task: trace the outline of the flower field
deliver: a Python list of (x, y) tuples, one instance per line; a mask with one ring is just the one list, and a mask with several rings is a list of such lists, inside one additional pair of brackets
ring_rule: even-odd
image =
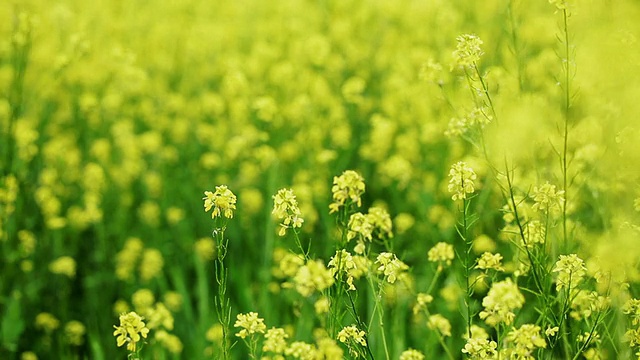
[(327, 0), (149, 1), (11, 0), (0, 3), (0, 359), (226, 359), (640, 359), (640, 5), (637, 1), (511, 0)]

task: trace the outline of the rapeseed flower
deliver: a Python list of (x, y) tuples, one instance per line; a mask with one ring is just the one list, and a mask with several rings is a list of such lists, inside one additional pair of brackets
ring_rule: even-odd
[(308, 360), (312, 360), (316, 359), (316, 355), (317, 351), (316, 347), (312, 344), (310, 344), (300, 341), (295, 341), (286, 348), (284, 352), (285, 355), (293, 357), (295, 359)]
[(583, 260), (579, 258), (576, 254), (572, 254), (568, 255), (560, 255), (559, 259), (556, 263), (552, 272), (557, 272), (558, 274), (556, 281), (556, 290), (560, 290), (564, 288), (575, 289), (582, 280), (586, 274), (586, 267)]
[(58, 329), (60, 325), (60, 321), (56, 317), (49, 313), (44, 312), (38, 314), (35, 319), (35, 327), (42, 330), (47, 333), (51, 333), (57, 329)]
[(204, 203), (205, 213), (213, 209), (212, 214), (212, 218), (216, 218), (222, 216), (222, 215), (227, 218), (233, 218), (234, 213), (233, 212), (236, 208), (236, 197), (231, 190), (230, 191), (226, 185), (216, 186), (215, 192), (205, 191)]
[(84, 342), (84, 336), (86, 332), (86, 327), (81, 322), (74, 320), (68, 322), (65, 326), (64, 330), (65, 336), (66, 341), (71, 345), (76, 346), (81, 346)]
[(482, 49), (483, 42), (476, 34), (464, 34), (456, 37), (457, 45), (456, 49), (453, 53), (454, 63), (452, 66), (452, 70), (456, 67), (465, 68), (474, 67), (484, 53)]
[(506, 343), (505, 355), (509, 358), (528, 360), (533, 360), (535, 359), (533, 355), (536, 350), (540, 348), (546, 348), (547, 344), (544, 338), (540, 333), (541, 329), (539, 326), (530, 324), (525, 324), (520, 327), (512, 329), (507, 335), (505, 343)]
[(120, 326), (114, 326), (115, 330), (113, 334), (116, 338), (118, 348), (126, 343), (129, 351), (133, 352), (137, 351), (137, 345), (142, 339), (147, 337), (149, 330), (143, 321), (143, 318), (135, 312), (130, 312), (125, 314), (121, 314), (119, 318)]
[(493, 269), (497, 271), (504, 271), (504, 269), (501, 262), (503, 257), (500, 253), (493, 254), (489, 252), (484, 252), (478, 260), (476, 267), (477, 269), (486, 270)]
[(76, 262), (72, 257), (68, 256), (62, 256), (57, 259), (49, 264), (49, 269), (52, 273), (64, 275), (70, 278), (75, 277), (76, 271)]
[(356, 204), (359, 208), (361, 205), (361, 196), (365, 190), (365, 185), (363, 177), (353, 170), (346, 170), (343, 174), (334, 177), (333, 182), (332, 191), (333, 203), (330, 204), (330, 213), (337, 212), (342, 207), (349, 203)]
[(435, 263), (438, 263), (438, 267), (440, 270), (445, 267), (451, 265), (452, 261), (455, 257), (454, 250), (452, 245), (444, 242), (439, 242), (428, 251), (428, 260)]
[(347, 346), (351, 355), (357, 358), (362, 354), (362, 347), (367, 347), (366, 334), (364, 331), (358, 329), (356, 325), (345, 326), (338, 334), (337, 337), (339, 341)]
[(235, 335), (243, 339), (244, 339), (248, 336), (252, 335), (256, 333), (265, 333), (266, 327), (264, 323), (264, 319), (258, 317), (258, 313), (254, 312), (250, 312), (246, 314), (238, 314), (234, 326), (242, 329)]
[(424, 360), (425, 358), (424, 353), (423, 355), (420, 351), (413, 349), (409, 349), (402, 352), (399, 358), (399, 360)]
[(488, 293), (484, 298), (482, 302), (484, 310), (479, 313), (480, 318), (484, 320), (489, 326), (496, 327), (500, 324), (510, 325), (515, 318), (514, 310), (519, 309), (523, 306), (525, 299), (519, 290), (517, 285), (512, 282), (511, 278), (507, 278), (506, 280), (494, 283), (491, 287)]
[(391, 284), (393, 284), (401, 274), (410, 268), (403, 262), (397, 258), (395, 254), (387, 252), (379, 253), (375, 263), (377, 267), (377, 271), (385, 275), (385, 280)]
[(427, 321), (427, 325), (429, 329), (436, 330), (443, 336), (451, 336), (451, 325), (449, 321), (445, 317), (440, 314), (434, 314), (429, 317)]
[(535, 186), (533, 190), (532, 197), (535, 203), (531, 208), (535, 211), (541, 211), (546, 214), (552, 211), (556, 210), (560, 210), (565, 200), (564, 197), (564, 191), (560, 190), (556, 190), (556, 186), (547, 182), (540, 186)]
[(289, 336), (283, 328), (271, 328), (266, 332), (265, 336), (265, 340), (261, 351), (270, 352), (276, 354), (283, 354), (287, 347), (287, 339)]
[(474, 181), (477, 177), (474, 171), (464, 162), (457, 162), (451, 166), (449, 173), (450, 181), (449, 179), (448, 191), (453, 194), (452, 198), (454, 201), (467, 198), (467, 194), (472, 194), (475, 190)]
[(292, 229), (301, 228), (304, 220), (301, 216), (301, 212), (298, 206), (298, 203), (292, 189), (281, 189), (273, 196), (274, 204), (272, 212), (277, 218), (282, 220), (278, 234), (280, 236), (284, 236), (287, 229), (292, 228)]
[(480, 338), (472, 337), (468, 339), (467, 338), (467, 342), (462, 350), (462, 353), (467, 354), (471, 360), (494, 360), (498, 358), (497, 346), (497, 342), (484, 338)]
[(305, 265), (300, 267), (293, 279), (296, 291), (305, 297), (308, 297), (316, 291), (322, 291), (330, 287), (334, 282), (332, 271), (326, 268), (321, 260), (310, 260)]

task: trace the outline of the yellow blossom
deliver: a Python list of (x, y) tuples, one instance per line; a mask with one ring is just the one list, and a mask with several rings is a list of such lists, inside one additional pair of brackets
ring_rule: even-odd
[(380, 273), (384, 274), (386, 281), (392, 284), (394, 283), (401, 273), (406, 271), (410, 268), (406, 264), (397, 258), (395, 254), (386, 252), (384, 252), (379, 254), (376, 260), (377, 270)]
[(137, 349), (137, 345), (141, 340), (141, 338), (146, 338), (150, 330), (146, 326), (141, 316), (134, 312), (130, 312), (125, 314), (120, 315), (119, 319), (120, 325), (113, 327), (116, 329), (113, 334), (116, 338), (118, 348), (126, 343), (128, 351), (135, 352)]
[(474, 171), (464, 162), (457, 162), (451, 166), (449, 173), (450, 181), (449, 179), (448, 191), (453, 194), (452, 198), (454, 201), (467, 198), (467, 194), (472, 194), (475, 190), (474, 181), (477, 177)]
[(75, 277), (76, 271), (76, 264), (75, 260), (71, 257), (67, 256), (63, 256), (50, 263), (49, 268), (50, 271), (55, 274), (59, 274), (64, 275), (70, 278)]
[(278, 235), (283, 237), (286, 233), (286, 230), (290, 228), (294, 229), (301, 228), (304, 220), (301, 216), (301, 212), (298, 206), (298, 203), (292, 189), (281, 189), (273, 196), (274, 204), (272, 214), (282, 221)]
[(204, 203), (205, 213), (213, 209), (212, 214), (212, 219), (223, 215), (227, 218), (233, 218), (233, 212), (236, 208), (236, 197), (226, 185), (216, 186), (215, 192), (205, 191)]
[(252, 335), (256, 333), (265, 333), (266, 327), (264, 323), (264, 319), (258, 317), (258, 313), (250, 312), (246, 314), (238, 314), (234, 326), (242, 329), (235, 335), (243, 339), (244, 339), (248, 336)]
[(356, 204), (359, 208), (361, 205), (361, 196), (365, 190), (365, 185), (363, 177), (353, 170), (346, 170), (342, 175), (334, 177), (332, 190), (333, 196), (333, 203), (329, 205), (331, 213), (336, 212), (349, 201), (351, 203)]

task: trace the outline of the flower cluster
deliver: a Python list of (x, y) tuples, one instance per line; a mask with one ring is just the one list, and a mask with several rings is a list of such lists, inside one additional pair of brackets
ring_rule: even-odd
[(287, 346), (287, 340), (286, 340), (289, 336), (283, 328), (271, 328), (266, 332), (265, 336), (265, 340), (263, 345), (262, 350), (266, 352), (270, 352), (276, 354), (283, 354)]
[(467, 339), (467, 342), (462, 350), (462, 353), (467, 354), (471, 360), (490, 360), (497, 359), (498, 354), (497, 349), (497, 343), (488, 339), (484, 338), (470, 337), (472, 338)]
[(441, 269), (445, 266), (449, 266), (454, 258), (455, 257), (453, 245), (443, 242), (439, 242), (428, 251), (428, 260), (432, 262), (438, 263), (438, 268)]
[(332, 189), (333, 203), (329, 204), (330, 213), (336, 212), (348, 202), (346, 201), (356, 204), (359, 208), (361, 205), (361, 196), (365, 190), (365, 185), (363, 177), (353, 170), (346, 170), (342, 175), (334, 177)]
[(348, 290), (356, 290), (356, 289), (353, 283), (354, 279), (354, 273), (359, 276), (360, 272), (357, 272), (357, 265), (352, 255), (346, 250), (343, 249), (336, 252), (336, 253), (330, 260), (328, 267), (332, 275), (337, 279), (344, 274), (347, 278), (346, 282), (348, 286)]
[(137, 351), (137, 346), (141, 339), (147, 337), (149, 330), (143, 321), (143, 318), (135, 312), (131, 312), (120, 315), (119, 319), (120, 325), (113, 327), (116, 329), (113, 334), (116, 338), (118, 348), (126, 343), (129, 351), (133, 352)]
[(556, 186), (547, 182), (540, 186), (534, 186), (532, 197), (535, 203), (532, 207), (534, 211), (541, 211), (546, 214), (554, 210), (560, 210), (561, 207), (565, 200), (564, 197), (564, 191), (560, 190), (556, 190)]
[(399, 360), (424, 360), (425, 358), (424, 353), (423, 355), (420, 351), (413, 349), (409, 349), (402, 352), (399, 358)]
[(355, 357), (358, 357), (362, 350), (357, 346), (367, 347), (366, 337), (366, 333), (363, 331), (358, 329), (356, 325), (345, 326), (338, 334), (337, 337), (340, 342), (347, 345), (351, 354)]
[(433, 330), (437, 330), (442, 336), (451, 336), (451, 325), (448, 319), (443, 316), (439, 314), (434, 314), (429, 317), (427, 323), (428, 328)]
[(451, 166), (449, 173), (450, 181), (449, 179), (448, 191), (453, 194), (452, 198), (454, 201), (467, 198), (467, 194), (472, 194), (475, 190), (474, 180), (476, 179), (476, 175), (472, 168), (468, 166), (465, 162), (457, 162)]
[(293, 279), (295, 285), (296, 291), (305, 297), (309, 297), (316, 291), (322, 291), (330, 287), (334, 282), (332, 271), (326, 268), (321, 260), (313, 260), (308, 262), (299, 268)]
[(392, 284), (396, 281), (399, 275), (405, 271), (406, 271), (410, 268), (406, 264), (397, 258), (395, 254), (387, 252), (379, 253), (375, 263), (378, 266), (377, 271), (384, 274), (386, 281)]
[(463, 68), (474, 67), (484, 53), (482, 49), (483, 42), (477, 35), (471, 34), (464, 34), (456, 37), (457, 45), (456, 49), (453, 53), (454, 63), (453, 67), (459, 67)]
[(583, 260), (579, 258), (576, 254), (572, 254), (568, 255), (560, 255), (559, 259), (556, 263), (552, 272), (557, 272), (558, 274), (556, 281), (556, 290), (560, 290), (566, 288), (573, 290), (583, 279), (586, 274), (586, 268)]
[(286, 230), (290, 228), (300, 228), (305, 220), (301, 216), (301, 212), (298, 206), (298, 203), (292, 189), (281, 189), (273, 196), (274, 204), (272, 214), (274, 214), (277, 218), (283, 221), (280, 225), (279, 236), (283, 236), (286, 234)]
[(258, 313), (250, 312), (246, 314), (238, 314), (234, 326), (242, 329), (235, 335), (243, 339), (244, 339), (248, 336), (252, 335), (256, 333), (265, 333), (266, 327), (264, 323), (264, 319), (258, 317)]
[(236, 203), (237, 199), (233, 192), (225, 185), (216, 186), (215, 192), (207, 191), (204, 192), (205, 196), (203, 199), (205, 212), (210, 211), (213, 207), (212, 218), (216, 218), (223, 215), (227, 218), (233, 218), (234, 213), (233, 212), (236, 208)]
[(500, 253), (493, 254), (489, 252), (484, 252), (478, 260), (476, 267), (477, 269), (486, 270), (492, 269), (498, 271), (504, 271), (504, 269), (501, 262), (503, 257)]
[(510, 325), (513, 321), (515, 317), (513, 311), (522, 307), (524, 303), (525, 299), (519, 290), (517, 284), (513, 283), (511, 279), (507, 278), (506, 280), (494, 283), (491, 287), (487, 295), (483, 299), (482, 303), (484, 310), (479, 313), (480, 318), (484, 320), (489, 326), (496, 327), (500, 324)]
[(506, 340), (506, 347), (505, 351), (508, 359), (514, 359), (533, 360), (535, 359), (533, 355), (538, 348), (546, 348), (546, 342), (544, 338), (540, 333), (541, 329), (539, 326), (530, 324), (525, 324), (516, 329), (512, 329), (507, 335)]

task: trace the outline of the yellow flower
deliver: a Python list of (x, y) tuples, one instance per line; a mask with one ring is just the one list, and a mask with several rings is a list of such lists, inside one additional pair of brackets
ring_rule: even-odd
[(57, 329), (60, 325), (59, 321), (56, 317), (49, 313), (44, 312), (38, 314), (35, 319), (35, 328), (43, 330), (47, 333), (50, 333)]
[(503, 257), (500, 253), (493, 254), (489, 252), (484, 252), (478, 260), (476, 267), (478, 269), (484, 270), (493, 269), (497, 271), (504, 271), (504, 269), (501, 262)]
[(539, 348), (546, 348), (546, 342), (544, 338), (540, 333), (541, 329), (539, 326), (530, 324), (525, 324), (516, 329), (512, 329), (507, 335), (507, 347), (506, 352), (510, 358), (521, 359), (534, 359), (533, 356), (534, 352)]
[(316, 290), (321, 291), (333, 285), (334, 279), (331, 271), (324, 266), (323, 262), (319, 260), (309, 261), (303, 266), (299, 268), (293, 280), (295, 284), (296, 291), (305, 297), (311, 296)]
[(203, 261), (208, 261), (213, 259), (215, 255), (216, 251), (216, 247), (215, 242), (212, 238), (200, 238), (195, 242), (194, 247), (195, 252), (198, 257)]
[(274, 214), (277, 218), (283, 220), (280, 225), (279, 236), (283, 236), (286, 234), (286, 230), (290, 228), (301, 228), (304, 220), (301, 216), (301, 212), (298, 206), (298, 203), (292, 189), (281, 189), (273, 196), (274, 204), (272, 214)]
[(234, 327), (238, 327), (242, 329), (235, 335), (243, 339), (250, 335), (257, 333), (265, 333), (266, 327), (264, 323), (264, 319), (258, 317), (258, 313), (252, 312), (247, 313), (249, 314), (238, 314)]
[(420, 351), (412, 349), (409, 349), (402, 352), (399, 358), (399, 360), (423, 360), (426, 358), (425, 357)]
[(575, 289), (582, 280), (586, 274), (586, 268), (583, 260), (579, 258), (576, 254), (571, 254), (569, 255), (560, 255), (559, 259), (556, 263), (553, 272), (557, 272), (558, 276), (556, 280), (556, 291), (566, 287), (572, 290)]
[(316, 356), (317, 350), (314, 345), (299, 341), (291, 343), (291, 345), (285, 350), (284, 354), (290, 356), (295, 359), (309, 360), (313, 360), (317, 358)]
[(216, 186), (215, 192), (205, 191), (204, 204), (205, 212), (207, 212), (213, 208), (212, 214), (212, 218), (220, 217), (222, 215), (227, 218), (233, 218), (233, 212), (236, 208), (236, 197), (226, 185)]
[(539, 210), (546, 214), (547, 213), (553, 210), (559, 210), (564, 202), (564, 190), (557, 191), (555, 185), (551, 185), (548, 181), (546, 183), (540, 186), (536, 186), (534, 187), (532, 196), (535, 202), (532, 208), (535, 212)]
[(427, 322), (428, 329), (436, 330), (443, 336), (451, 336), (451, 325), (449, 321), (443, 316), (439, 314), (435, 314), (430, 316)]
[(143, 281), (147, 281), (161, 275), (164, 264), (163, 256), (159, 250), (155, 249), (145, 249), (143, 253), (142, 259), (139, 268), (140, 273), (140, 277)]
[(451, 265), (451, 261), (453, 260), (455, 256), (453, 246), (444, 242), (439, 242), (433, 247), (428, 251), (428, 261), (435, 262), (439, 263), (439, 267), (442, 267), (444, 263), (447, 266)]
[(55, 274), (59, 274), (64, 275), (70, 278), (75, 277), (76, 271), (76, 264), (75, 260), (71, 257), (67, 256), (63, 256), (50, 263), (49, 268), (50, 271)]
[(495, 341), (491, 341), (487, 339), (471, 337), (472, 338), (467, 339), (467, 342), (462, 350), (462, 353), (468, 354), (469, 358), (473, 360), (493, 359), (497, 359), (497, 344)]
[(333, 202), (330, 206), (330, 213), (336, 212), (349, 201), (359, 207), (361, 206), (361, 196), (365, 190), (365, 184), (362, 176), (353, 170), (346, 170), (342, 175), (334, 177), (332, 190)]
[(289, 337), (283, 328), (271, 328), (266, 332), (265, 336), (265, 340), (263, 345), (262, 350), (266, 352), (271, 352), (277, 354), (282, 354), (287, 347), (287, 343), (286, 339)]
[(456, 37), (457, 45), (457, 49), (453, 52), (454, 62), (452, 69), (457, 66), (463, 68), (470, 67), (474, 67), (484, 53), (481, 47), (483, 45), (483, 41), (476, 35), (472, 34), (464, 34)]
[(126, 343), (128, 351), (135, 352), (137, 348), (137, 344), (141, 341), (141, 338), (146, 338), (150, 330), (146, 326), (141, 316), (134, 312), (130, 312), (119, 316), (120, 326), (114, 326), (115, 330), (113, 334), (116, 338), (118, 348)]
[(65, 326), (65, 336), (67, 341), (70, 345), (79, 346), (84, 343), (84, 336), (86, 332), (86, 327), (82, 323), (78, 321), (73, 320), (68, 322)]
[(479, 313), (479, 317), (484, 320), (489, 325), (495, 327), (501, 323), (509, 325), (513, 322), (515, 315), (512, 311), (520, 308), (524, 305), (525, 298), (519, 290), (517, 285), (513, 283), (511, 279), (507, 278), (506, 280), (492, 284), (487, 296), (483, 299), (482, 303), (484, 310)]
[(459, 199), (466, 199), (468, 194), (472, 194), (475, 190), (474, 181), (477, 177), (474, 171), (464, 162), (457, 162), (451, 166), (449, 173), (450, 181), (449, 179), (448, 191), (453, 194), (452, 199), (455, 201)]
[(397, 258), (395, 254), (386, 252), (384, 252), (379, 254), (376, 260), (376, 265), (378, 265), (377, 271), (384, 274), (386, 281), (392, 284), (394, 283), (401, 273), (409, 269), (409, 267), (403, 262)]
[(358, 329), (356, 325), (345, 326), (337, 335), (339, 341), (346, 344), (351, 341), (353, 341), (363, 346), (366, 346), (365, 332)]

